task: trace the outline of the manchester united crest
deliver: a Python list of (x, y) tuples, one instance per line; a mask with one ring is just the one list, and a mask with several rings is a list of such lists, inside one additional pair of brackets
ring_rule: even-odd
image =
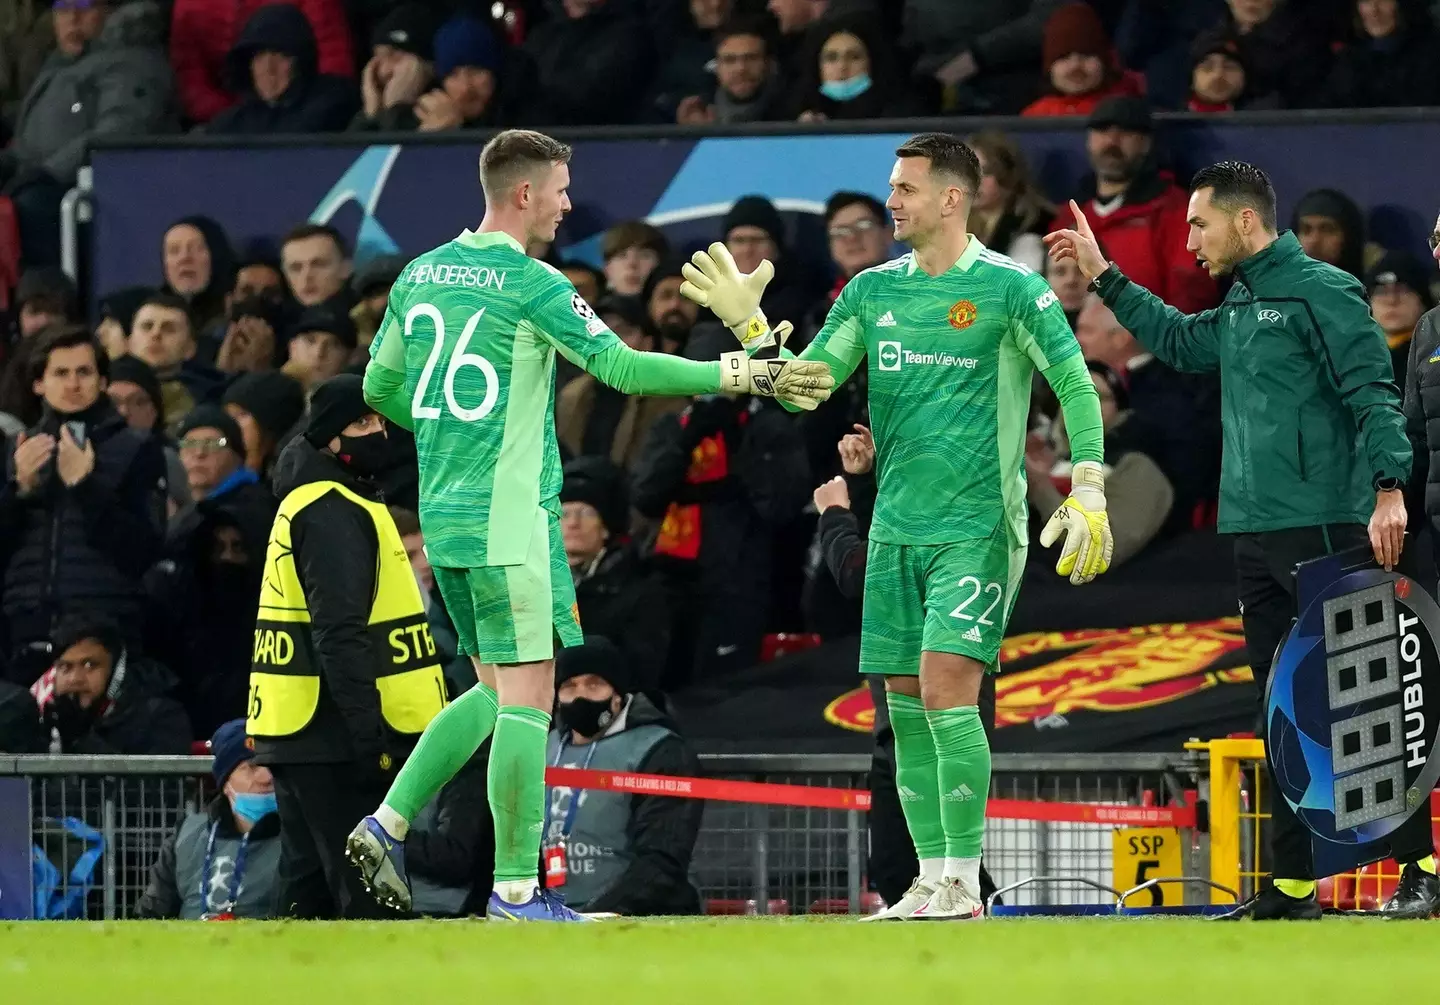
[(958, 330), (964, 330), (973, 324), (977, 316), (977, 309), (973, 302), (966, 300), (961, 300), (953, 305), (948, 312), (948, 318), (950, 325)]

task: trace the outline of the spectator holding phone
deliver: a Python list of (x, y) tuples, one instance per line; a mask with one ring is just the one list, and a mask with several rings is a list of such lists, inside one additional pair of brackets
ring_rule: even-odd
[(8, 677), (25, 686), (52, 662), (51, 634), (62, 615), (78, 613), (103, 614), (126, 626), (138, 627), (142, 608), (140, 578), (158, 556), (162, 540), (165, 509), (165, 458), (159, 442), (152, 436), (130, 428), (104, 392), (110, 362), (95, 336), (83, 327), (65, 327), (40, 335), (30, 362), (33, 391), (45, 402), (39, 423), (7, 442), (4, 453), (5, 477), (0, 487), (0, 568), (4, 568), (0, 600), (10, 651)]

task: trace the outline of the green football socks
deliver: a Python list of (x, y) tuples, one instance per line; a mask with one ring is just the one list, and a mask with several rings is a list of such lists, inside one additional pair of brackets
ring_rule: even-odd
[(919, 698), (887, 691), (886, 700), (895, 739), (896, 785), (903, 813), (919, 859), (923, 861), (942, 859), (946, 853), (946, 835), (941, 821), (940, 788), (937, 772), (937, 754), (926, 712)]
[(944, 709), (932, 709), (925, 712), (937, 761), (938, 813), (944, 836), (946, 859), (976, 860), (977, 865), (981, 854), (991, 770), (991, 754), (977, 706), (970, 705)]
[(376, 815), (394, 838), (403, 839), (410, 823), (471, 758), (495, 728), (498, 704), (497, 692), (483, 683), (478, 683), (448, 705), (428, 724), (416, 746), (395, 778), (385, 798), (382, 811)]
[(495, 882), (498, 890), (504, 884), (526, 882), (533, 888), (537, 875), (544, 817), (546, 752), (551, 718), (549, 713), (529, 706), (508, 705), (500, 708), (495, 728), (488, 773), (488, 797), (494, 822), (495, 838)]

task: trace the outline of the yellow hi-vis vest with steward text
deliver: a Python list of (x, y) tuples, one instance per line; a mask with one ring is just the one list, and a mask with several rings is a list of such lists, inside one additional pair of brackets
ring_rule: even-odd
[(271, 529), (254, 639), (246, 732), (258, 737), (289, 737), (308, 727), (317, 711), (321, 682), (311, 637), (311, 617), (295, 565), (291, 536), (292, 521), (300, 511), (329, 492), (338, 492), (372, 518), (379, 542), (375, 591), (368, 620), (371, 656), (383, 720), (394, 733), (418, 735), (446, 703), (444, 679), (418, 587), (402, 541), (384, 504), (364, 499), (335, 481), (320, 481), (301, 486), (288, 494), (281, 504)]

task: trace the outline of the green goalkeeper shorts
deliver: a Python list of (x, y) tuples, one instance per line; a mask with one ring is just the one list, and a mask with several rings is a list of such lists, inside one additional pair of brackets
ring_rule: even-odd
[(980, 661), (989, 673), (998, 672), (998, 653), (1018, 591), (1026, 557), (1025, 542), (1012, 542), (1003, 521), (989, 537), (936, 545), (901, 545), (869, 542), (864, 589), (860, 662), (861, 672), (891, 675), (918, 675), (923, 650), (958, 654)]
[(488, 664), (508, 664), (546, 661), (553, 658), (556, 638), (563, 648), (580, 645), (583, 641), (573, 584), (565, 553), (558, 519), (542, 509), (537, 519), (523, 564), (465, 569), (434, 567), (435, 580), (457, 633), (459, 651)]

